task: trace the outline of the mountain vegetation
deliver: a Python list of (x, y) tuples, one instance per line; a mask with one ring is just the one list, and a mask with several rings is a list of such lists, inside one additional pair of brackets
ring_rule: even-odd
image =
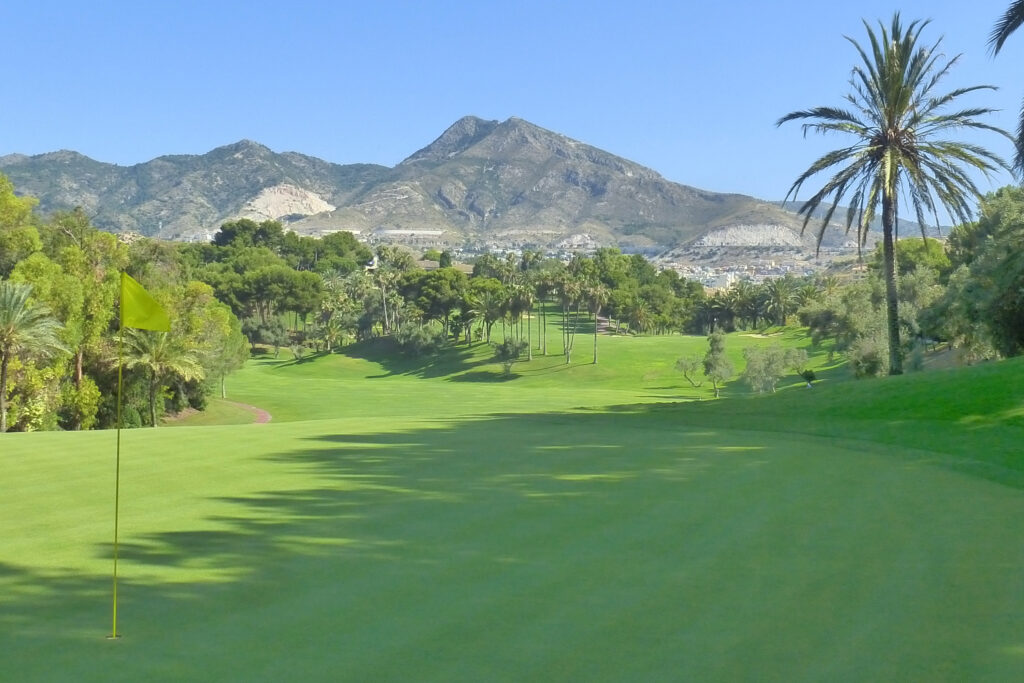
[(496, 244), (551, 247), (576, 234), (587, 234), (600, 245), (650, 249), (675, 247), (721, 227), (771, 224), (789, 232), (799, 245), (798, 218), (775, 204), (740, 195), (709, 192), (668, 181), (653, 170), (517, 118), (499, 122), (469, 116), (454, 123), (439, 138), (392, 168), (368, 164), (337, 165), (296, 153), (276, 153), (252, 141), (243, 141), (200, 155), (173, 155), (128, 167), (98, 162), (68, 150), (30, 157), (22, 155), (0, 156), (0, 170), (11, 179), (19, 193), (37, 197), (44, 215), (80, 207), (97, 227), (111, 232), (131, 232), (168, 239), (207, 241), (223, 223), (238, 219), (276, 220), (305, 235), (328, 231), (425, 230), (442, 232), (442, 241), (451, 245)]

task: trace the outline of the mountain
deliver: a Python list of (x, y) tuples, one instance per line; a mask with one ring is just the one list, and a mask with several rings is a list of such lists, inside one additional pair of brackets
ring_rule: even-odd
[(262, 215), (246, 208), (268, 190), (290, 188), (328, 204), (344, 202), (368, 183), (376, 182), (388, 172), (387, 167), (372, 165), (341, 166), (296, 153), (277, 154), (259, 144), (246, 140), (200, 155), (162, 156), (148, 162), (128, 167), (98, 162), (75, 152), (62, 151), (29, 157), (14, 155), (0, 157), (0, 170), (10, 178), (17, 191), (37, 197), (44, 212), (82, 206), (97, 226), (115, 232), (131, 231), (173, 239), (213, 231), (226, 220), (248, 214), (258, 218), (279, 218), (283, 215)]
[(129, 167), (103, 163), (68, 150), (33, 156), (14, 154), (0, 157), (0, 170), (10, 178), (18, 192), (38, 197), (44, 212), (83, 206), (97, 226), (116, 232), (132, 231), (172, 239), (204, 239), (233, 218), (280, 219), (301, 234), (346, 229), (367, 233), (386, 230), (440, 232), (439, 241), (455, 245), (474, 244), (551, 246), (575, 239), (644, 250), (687, 245), (716, 230), (742, 236), (784, 232), (792, 246), (814, 244), (811, 236), (799, 237), (799, 218), (775, 204), (742, 195), (710, 192), (667, 181), (656, 171), (517, 118), (497, 122), (464, 116), (434, 141), (392, 168), (370, 164), (339, 165), (293, 152), (278, 153), (247, 139), (200, 155), (164, 156)]
[[(897, 224), (897, 234), (902, 237), (921, 237), (921, 226), (919, 222), (898, 217)], [(941, 238), (949, 233), (953, 226), (930, 223), (926, 223), (924, 232), (928, 237)], [(829, 209), (831, 203), (824, 203), (811, 213), (812, 219), (808, 226), (808, 230), (814, 229), (816, 234), (817, 228)], [(833, 216), (833, 223), (840, 223), (844, 225), (850, 208), (839, 204)], [(787, 210), (797, 212), (803, 205), (804, 201), (788, 201), (781, 204)], [(881, 233), (882, 229), (882, 222), (880, 214), (876, 216), (869, 226), (870, 231)], [(856, 234), (856, 217), (850, 233)]]

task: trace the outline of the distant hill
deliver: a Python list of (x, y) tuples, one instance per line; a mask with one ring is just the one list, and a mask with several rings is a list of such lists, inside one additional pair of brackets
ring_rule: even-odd
[[(97, 226), (116, 232), (130, 231), (172, 239), (204, 239), (226, 221), (240, 217), (281, 220), (297, 231), (307, 233), (344, 229), (369, 233), (388, 230), (430, 230), (450, 244), (482, 243), (547, 247), (574, 240), (648, 250), (686, 245), (716, 231), (730, 229), (729, 234), (778, 235), (799, 230), (800, 218), (776, 204), (743, 195), (711, 192), (668, 181), (653, 170), (517, 118), (499, 122), (465, 116), (446, 130), (439, 138), (392, 168), (370, 164), (339, 165), (294, 152), (276, 153), (255, 142), (243, 141), (200, 155), (163, 156), (128, 168), (96, 161), (70, 150), (31, 156), (15, 154), (0, 157), (0, 170), (12, 180), (18, 192), (38, 197), (44, 212), (83, 206)], [(813, 245), (811, 235), (781, 240)]]
[[(323, 210), (322, 205), (343, 203), (369, 184), (380, 181), (390, 170), (378, 165), (338, 165), (295, 153), (278, 154), (252, 141), (243, 141), (200, 155), (163, 156), (144, 163), (126, 167), (99, 162), (72, 151), (61, 151), (29, 157), (18, 155), (0, 156), (0, 170), (10, 178), (18, 192), (39, 197), (41, 210), (45, 212), (82, 206), (97, 226), (115, 232), (135, 231), (147, 235), (181, 239), (216, 230), (223, 221), (248, 214), (255, 218), (286, 218), (274, 210), (260, 213), (268, 193), (284, 193), (306, 202), (310, 209)], [(298, 206), (295, 213), (306, 214)]]

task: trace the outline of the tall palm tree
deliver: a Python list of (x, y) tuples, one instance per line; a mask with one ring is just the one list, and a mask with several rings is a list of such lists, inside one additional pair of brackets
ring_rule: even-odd
[(533, 361), (532, 336), (532, 310), (536, 295), (536, 291), (529, 277), (524, 276), (522, 281), (516, 287), (517, 307), (520, 311), (520, 316), (525, 314), (527, 322), (527, 342), (528, 360)]
[(585, 294), (590, 312), (594, 315), (593, 363), (598, 364), (598, 332), (599, 324), (598, 319), (603, 307), (608, 303), (610, 296), (610, 291), (602, 282), (598, 281), (586, 284)]
[[(393, 331), (393, 327), (392, 321), (389, 317), (388, 306), (387, 306), (389, 290), (394, 288), (401, 274), (400, 272), (389, 266), (382, 264), (376, 267), (372, 272), (374, 281), (380, 291), (383, 311), (382, 332), (385, 336)], [(397, 314), (392, 306), (392, 315)]]
[(43, 304), (28, 302), (33, 286), (0, 280), (0, 433), (7, 432), (7, 391), (9, 364), (12, 359), (19, 355), (46, 357), (65, 349), (58, 336), (63, 326)]
[[(580, 303), (582, 298), (582, 282), (570, 273), (566, 272), (561, 275), (558, 280), (556, 293), (562, 306), (562, 328), (563, 350), (567, 364), (571, 364), (571, 354), (579, 318)], [(575, 304), (575, 316), (572, 315), (572, 308)]]
[(535, 297), (539, 304), (540, 308), (541, 326), (538, 350), (540, 350), (542, 355), (547, 356), (547, 351), (546, 312), (548, 299), (556, 289), (557, 285), (557, 279), (554, 273), (541, 271), (534, 279), (533, 283), (535, 290)]
[(460, 310), (459, 317), (463, 325), (468, 346), (472, 348), (472, 330), (473, 324), (477, 319), (481, 317), (482, 305), (479, 297), (472, 291), (467, 288), (462, 295), (460, 303)]
[[(996, 24), (990, 36), (989, 44), (994, 55), (998, 55), (1008, 37), (1024, 24), (1024, 0), (1015, 0)], [(1024, 103), (1022, 103), (1016, 143), (1016, 149), (1015, 166), (1019, 172), (1024, 173)]]
[(139, 367), (147, 370), (148, 380), (148, 392), (151, 426), (157, 427), (156, 396), (162, 385), (175, 378), (185, 381), (200, 380), (204, 378), (204, 372), (195, 353), (187, 349), (167, 332), (154, 332), (127, 327), (123, 332), (124, 352), (124, 367), (130, 370)]
[(485, 338), (486, 342), (490, 344), (493, 324), (504, 317), (507, 300), (507, 294), (503, 291), (495, 291), (491, 290), (482, 292), (479, 297), (479, 304), (486, 331)]
[(869, 226), (881, 208), (890, 368), (890, 374), (902, 373), (894, 247), (900, 200), (909, 201), (924, 232), (926, 212), (938, 222), (938, 208), (942, 208), (961, 223), (969, 221), (972, 200), (980, 199), (980, 193), (967, 170), (978, 169), (986, 175), (1008, 166), (1000, 157), (975, 144), (946, 140), (942, 136), (953, 129), (968, 128), (990, 130), (1012, 139), (1007, 132), (976, 120), (993, 109), (972, 107), (945, 113), (946, 107), (965, 94), (994, 87), (985, 85), (955, 89), (947, 93), (935, 93), (937, 86), (959, 59), (959, 55), (945, 61), (939, 48), (941, 39), (929, 47), (918, 43), (927, 21), (915, 21), (905, 27), (896, 12), (888, 29), (880, 22), (877, 33), (865, 20), (869, 41), (869, 50), (850, 38), (862, 61), (852, 70), (851, 91), (845, 98), (853, 108), (821, 107), (789, 113), (778, 120), (776, 125), (804, 119), (803, 132), (844, 133), (855, 139), (847, 146), (825, 154), (796, 179), (785, 198), (796, 197), (804, 182), (823, 171), (832, 174), (821, 188), (800, 207), (805, 229), (818, 206), (828, 204), (818, 235), (818, 246), (840, 201), (850, 193), (846, 222), (848, 232), (856, 217), (859, 243), (864, 243)]

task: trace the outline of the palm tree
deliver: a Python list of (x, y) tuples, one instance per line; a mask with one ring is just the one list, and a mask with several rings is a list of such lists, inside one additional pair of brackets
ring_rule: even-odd
[(804, 307), (817, 300), (823, 295), (817, 285), (810, 281), (806, 281), (797, 287), (795, 294), (796, 303), (798, 307)]
[(151, 426), (157, 427), (156, 402), (157, 392), (163, 384), (175, 378), (185, 381), (200, 380), (204, 378), (204, 372), (195, 353), (181, 345), (168, 332), (153, 332), (128, 327), (121, 333), (124, 346), (124, 367), (130, 370), (139, 367), (144, 368), (148, 375), (148, 392)]
[(764, 285), (767, 301), (765, 310), (767, 314), (775, 317), (776, 325), (785, 326), (789, 315), (796, 308), (797, 298), (797, 282), (788, 275), (781, 278), (777, 278), (766, 281)]
[(641, 334), (645, 332), (650, 328), (652, 316), (648, 302), (639, 296), (635, 296), (631, 301), (627, 310), (627, 320), (630, 326), (631, 331), (637, 334)]
[(525, 313), (527, 321), (527, 342), (528, 360), (533, 361), (532, 338), (532, 308), (535, 301), (536, 291), (530, 279), (524, 276), (524, 281), (515, 286), (515, 295), (517, 299), (517, 306), (520, 316)]
[(66, 350), (58, 336), (63, 327), (44, 304), (28, 302), (33, 286), (0, 280), (0, 433), (7, 432), (7, 390), (9, 363), (17, 355), (47, 357), (57, 352)]
[(834, 275), (826, 275), (818, 278), (816, 285), (819, 289), (822, 297), (829, 298), (833, 296), (838, 290), (840, 286), (840, 279)]
[[(387, 303), (388, 299), (388, 290), (393, 288), (396, 284), (400, 276), (400, 272), (386, 265), (380, 265), (372, 271), (373, 275), (373, 279), (380, 291), (383, 311), (382, 334), (386, 335), (393, 330), (392, 322), (389, 318)], [(392, 306), (393, 315), (397, 313)]]
[(319, 325), (319, 337), (323, 342), (328, 353), (333, 353), (335, 348), (339, 345), (343, 338), (344, 334), (344, 330), (339, 317), (333, 315)]
[(535, 297), (540, 306), (541, 326), (538, 350), (540, 350), (542, 355), (547, 356), (546, 344), (547, 340), (546, 323), (546, 314), (548, 298), (556, 289), (557, 283), (555, 275), (550, 272), (540, 272), (533, 281), (533, 285), (535, 289)]
[(931, 46), (919, 46), (919, 37), (928, 21), (915, 21), (905, 28), (896, 12), (888, 30), (880, 21), (878, 34), (865, 20), (871, 50), (848, 38), (857, 50), (863, 63), (853, 68), (847, 100), (853, 109), (822, 107), (792, 112), (779, 119), (776, 125), (804, 119), (803, 132), (842, 133), (855, 137), (850, 145), (823, 155), (795, 180), (786, 197), (796, 197), (804, 182), (821, 172), (834, 173), (800, 208), (805, 228), (819, 205), (828, 204), (818, 235), (818, 247), (840, 201), (851, 192), (846, 218), (848, 232), (856, 217), (859, 243), (864, 243), (868, 228), (881, 207), (890, 368), (890, 374), (902, 373), (894, 251), (900, 199), (908, 200), (924, 233), (926, 211), (938, 222), (938, 208), (942, 208), (960, 222), (968, 222), (971, 210), (970, 200), (980, 199), (980, 192), (966, 171), (972, 168), (987, 175), (1008, 165), (996, 155), (975, 144), (947, 140), (940, 137), (953, 129), (968, 128), (988, 130), (1010, 137), (1006, 132), (977, 120), (978, 116), (991, 113), (993, 109), (973, 107), (944, 113), (946, 106), (965, 94), (994, 87), (985, 85), (961, 88), (940, 95), (934, 91), (960, 57), (945, 61), (939, 48), (940, 40)]
[(727, 291), (725, 295), (726, 302), (737, 318), (744, 320), (749, 328), (756, 328), (761, 312), (761, 288), (749, 280), (744, 280), (735, 281)]
[(610, 297), (610, 293), (607, 287), (601, 281), (587, 284), (584, 294), (587, 300), (590, 311), (594, 316), (593, 364), (598, 364), (598, 319), (603, 307), (608, 301)]
[[(582, 283), (571, 274), (567, 272), (560, 276), (556, 285), (556, 292), (562, 307), (562, 327), (563, 349), (567, 364), (571, 364), (571, 354), (579, 318), (579, 312), (582, 295)], [(575, 316), (572, 315), (572, 308), (575, 304)]]
[[(1008, 37), (1024, 24), (1024, 0), (1016, 0), (1010, 4), (1006, 12), (997, 23), (990, 36), (989, 44), (994, 56), (998, 55)], [(1018, 171), (1024, 173), (1024, 103), (1022, 105), (1016, 141), (1016, 150), (1015, 165)]]

